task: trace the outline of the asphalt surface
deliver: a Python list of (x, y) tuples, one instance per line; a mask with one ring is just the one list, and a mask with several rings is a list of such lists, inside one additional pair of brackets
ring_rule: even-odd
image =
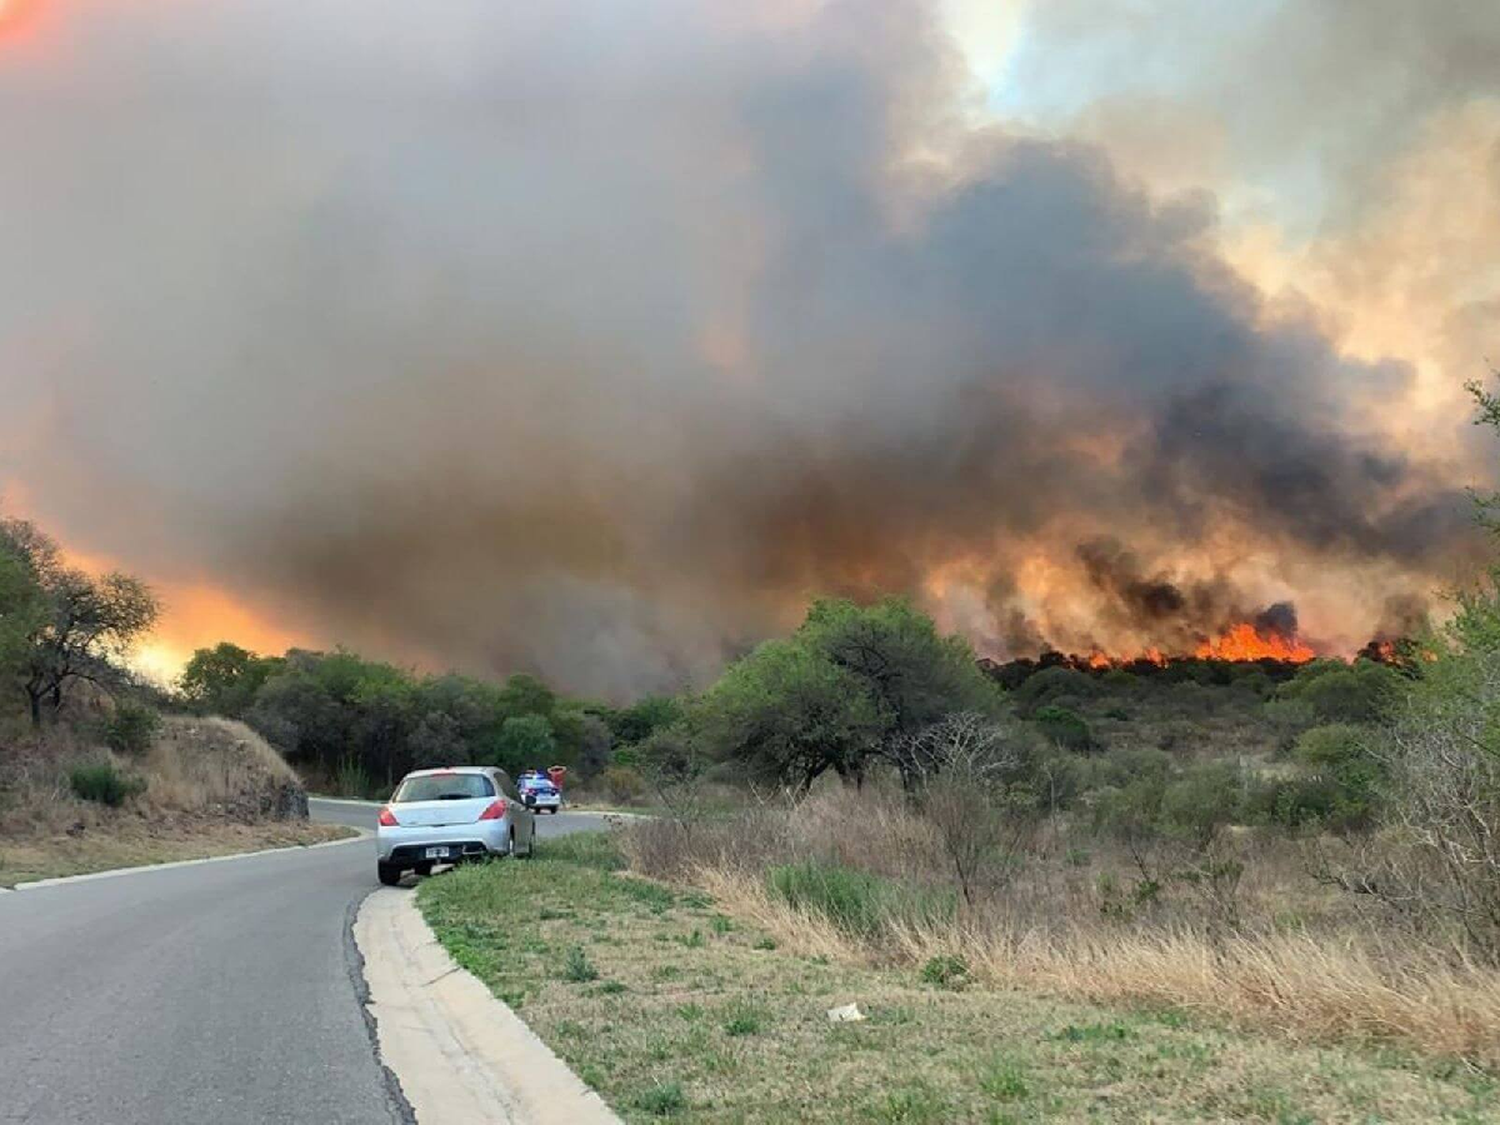
[[(319, 1125), (383, 1125), (410, 1120), (394, 1082), (376, 1058), (361, 999), (364, 980), (348, 927), (360, 902), (376, 885), (372, 840), (292, 851), (0, 894), (0, 1122), (36, 1125), (214, 1125), (280, 1123)], [(314, 820), (374, 828), (375, 807), (312, 801)], [(539, 838), (600, 826), (597, 816), (566, 813), (537, 818)]]

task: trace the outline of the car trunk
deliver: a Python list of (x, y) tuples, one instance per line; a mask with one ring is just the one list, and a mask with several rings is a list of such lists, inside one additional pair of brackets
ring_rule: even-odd
[(468, 798), (396, 803), (389, 806), (400, 825), (404, 827), (457, 825), (476, 823), (481, 815), (494, 801), (494, 797)]

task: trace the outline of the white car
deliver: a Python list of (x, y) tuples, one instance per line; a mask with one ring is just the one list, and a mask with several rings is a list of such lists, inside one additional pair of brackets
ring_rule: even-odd
[(534, 815), (523, 803), (505, 772), (492, 767), (463, 766), (415, 771), (404, 777), (390, 801), (380, 809), (377, 819), (377, 873), (381, 883), (394, 886), (408, 870), (427, 876), (436, 865), (500, 856), (529, 856), (534, 849), (535, 832)]

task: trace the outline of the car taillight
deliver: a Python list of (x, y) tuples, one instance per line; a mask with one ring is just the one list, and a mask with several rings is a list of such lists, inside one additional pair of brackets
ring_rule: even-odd
[(507, 810), (507, 802), (503, 797), (495, 799), (481, 814), (478, 820), (495, 820), (503, 818)]
[(388, 806), (383, 806), (378, 813), (378, 821), (379, 825), (388, 827), (399, 826), (399, 822), (394, 815)]

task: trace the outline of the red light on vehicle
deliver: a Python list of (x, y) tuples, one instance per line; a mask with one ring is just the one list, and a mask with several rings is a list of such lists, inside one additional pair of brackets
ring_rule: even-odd
[(493, 801), (480, 815), (479, 820), (497, 820), (503, 818), (507, 810), (507, 801), (502, 797)]
[(399, 822), (394, 815), (388, 806), (383, 806), (378, 813), (378, 821), (379, 825), (389, 827), (399, 826)]

